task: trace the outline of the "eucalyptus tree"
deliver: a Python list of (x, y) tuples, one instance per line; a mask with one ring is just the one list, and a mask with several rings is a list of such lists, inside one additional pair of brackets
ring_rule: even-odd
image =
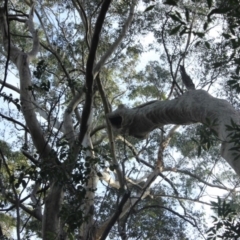
[[(237, 32), (226, 35), (225, 31), (236, 28), (238, 3), (232, 0), (227, 7), (220, 1), (164, 1), (121, 1), (99, 0), (35, 1), (5, 1), (0, 8), (1, 36), (1, 60), (2, 66), (1, 97), (5, 104), (1, 110), (2, 126), (0, 197), (2, 212), (11, 220), (8, 224), (0, 219), (1, 229), (5, 235), (6, 226), (15, 227), (17, 239), (25, 239), (34, 236), (43, 239), (128, 239), (184, 239), (191, 238), (192, 232), (189, 226), (197, 229), (197, 238), (204, 238), (203, 213), (194, 207), (194, 203), (211, 205), (202, 199), (207, 187), (219, 189), (230, 195), (237, 194), (238, 178), (233, 172), (229, 171), (218, 153), (221, 145), (221, 154), (239, 176), (240, 170), (238, 161), (239, 113), (226, 101), (212, 96), (199, 88), (212, 89), (217, 86), (234, 106), (238, 106), (239, 102), (233, 91), (238, 91), (236, 78), (229, 82), (223, 82), (222, 77), (231, 76), (232, 70), (239, 74), (237, 58), (238, 50)], [(139, 70), (138, 62), (145, 50), (140, 41), (153, 33), (156, 42), (149, 46), (159, 57), (159, 62), (150, 61), (145, 68)], [(179, 72), (180, 65), (191, 76), (198, 90), (185, 91)], [(223, 39), (215, 42), (211, 30), (218, 24), (221, 28)], [(233, 52), (235, 56), (229, 56), (220, 49), (225, 43)], [(179, 127), (200, 122), (205, 125)], [(220, 88), (228, 83), (229, 89)], [(180, 154), (171, 154), (176, 149)], [(14, 79), (10, 73), (16, 74)], [(227, 61), (220, 60), (229, 57)], [(6, 144), (11, 135), (11, 141)]]

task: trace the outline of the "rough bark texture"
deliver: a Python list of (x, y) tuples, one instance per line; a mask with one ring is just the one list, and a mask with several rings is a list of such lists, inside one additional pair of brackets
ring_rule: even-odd
[(118, 109), (108, 115), (108, 118), (114, 128), (120, 132), (138, 138), (145, 138), (150, 131), (167, 124), (172, 124), (185, 125), (199, 122), (206, 123), (208, 118), (212, 122), (217, 120), (217, 124), (211, 128), (216, 131), (220, 140), (222, 141), (221, 153), (222, 157), (226, 160), (240, 177), (240, 163), (239, 159), (235, 160), (234, 150), (229, 150), (235, 145), (230, 142), (229, 131), (226, 130), (226, 125), (231, 125), (231, 120), (237, 124), (239, 124), (239, 113), (225, 100), (215, 98), (203, 90), (193, 90), (187, 92), (180, 97), (179, 98), (167, 101), (157, 101), (142, 105), (138, 107), (130, 109), (122, 105), (118, 107)]

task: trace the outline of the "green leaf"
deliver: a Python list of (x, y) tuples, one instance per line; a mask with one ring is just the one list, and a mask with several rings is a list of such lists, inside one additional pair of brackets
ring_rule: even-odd
[(146, 12), (147, 12), (151, 10), (156, 6), (154, 5), (152, 5), (148, 7), (143, 11)]
[(175, 35), (180, 29), (182, 25), (181, 24), (171, 30), (169, 34), (170, 35)]
[(207, 0), (208, 8), (210, 9), (212, 6), (212, 0)]
[(198, 157), (200, 157), (201, 153), (201, 146), (199, 144), (198, 149)]
[(205, 22), (203, 28), (205, 30), (206, 30), (208, 26), (208, 22)]
[(193, 34), (199, 36), (197, 37), (203, 38), (205, 34), (202, 32), (193, 32)]
[(185, 24), (179, 17), (174, 14), (170, 14), (169, 16), (175, 21), (179, 22), (183, 24)]
[(209, 150), (211, 148), (212, 144), (210, 141), (207, 143), (207, 150)]
[(240, 65), (240, 58), (235, 58), (234, 61), (235, 64)]
[(223, 62), (217, 62), (212, 64), (213, 66), (213, 68), (217, 68), (223, 65)]
[(212, 227), (205, 232), (208, 233), (212, 231), (213, 227)]
[(186, 31), (189, 29), (184, 26), (184, 28), (179, 34), (181, 37), (182, 35), (188, 33)]
[(238, 76), (240, 71), (240, 66), (237, 66), (236, 70), (235, 71), (235, 72)]
[(233, 28), (231, 27), (229, 27), (229, 29), (234, 36), (235, 36), (235, 32)]
[[(211, 201), (210, 202), (212, 206), (218, 206), (218, 203)], [(214, 218), (213, 215), (212, 217)]]
[(229, 7), (224, 7), (226, 8), (217, 8), (212, 10), (208, 15), (209, 16), (210, 16), (214, 14), (225, 14), (229, 12), (229, 11), (233, 9)]
[(177, 0), (176, 1), (174, 0), (167, 0), (163, 3), (167, 5), (177, 6)]
[(210, 49), (210, 45), (209, 42), (205, 41), (207, 42), (204, 43), (207, 48)]
[(182, 18), (181, 14), (177, 11), (175, 11), (175, 13), (181, 20)]
[(74, 235), (71, 233), (69, 233), (68, 238), (69, 236), (69, 240), (74, 240)]
[(47, 80), (47, 89), (49, 90), (51, 85), (49, 80), (48, 82)]
[(234, 39), (229, 40), (231, 41), (233, 49), (234, 48), (235, 49), (239, 47), (239, 43)]
[(22, 180), (21, 183), (24, 189), (27, 185), (27, 184), (25, 180)]
[(195, 44), (195, 47), (199, 46), (202, 42), (201, 41), (197, 41)]
[(237, 82), (237, 80), (228, 80), (227, 83), (227, 85), (235, 85)]
[(231, 35), (226, 33), (223, 33), (222, 36), (226, 39), (230, 39), (231, 37)]
[(189, 22), (189, 12), (187, 8), (185, 8), (185, 17), (187, 22)]

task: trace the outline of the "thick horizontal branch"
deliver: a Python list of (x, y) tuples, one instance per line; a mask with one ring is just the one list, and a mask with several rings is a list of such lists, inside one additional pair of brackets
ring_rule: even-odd
[(4, 81), (0, 80), (0, 84), (4, 85), (4, 87), (6, 87), (18, 93), (20, 93), (20, 89), (6, 82), (4, 84)]
[(236, 146), (230, 141), (232, 140), (229, 136), (229, 132), (226, 127), (226, 125), (232, 125), (232, 121), (239, 126), (240, 121), (239, 114), (226, 100), (215, 98), (203, 90), (193, 90), (187, 92), (178, 98), (176, 99), (165, 101), (157, 101), (142, 105), (138, 107), (130, 109), (121, 104), (114, 112), (108, 114), (107, 116), (111, 124), (118, 132), (139, 138), (145, 138), (149, 132), (164, 125), (170, 124), (185, 125), (199, 122), (206, 124), (216, 122), (209, 127), (217, 133), (218, 137), (222, 142), (221, 153), (222, 157), (226, 160), (240, 177), (240, 161), (234, 157), (240, 153), (230, 149)]

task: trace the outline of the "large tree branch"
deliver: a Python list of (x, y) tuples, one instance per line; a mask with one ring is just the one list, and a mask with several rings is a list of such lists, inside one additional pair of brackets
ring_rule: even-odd
[[(10, 42), (11, 49), (10, 54), (10, 58), (16, 66), (19, 72), (20, 84), (20, 97), (22, 108), (22, 112), (24, 116), (27, 126), (31, 134), (34, 143), (41, 157), (48, 159), (50, 154), (51, 149), (44, 138), (42, 130), (36, 116), (33, 103), (34, 101), (32, 94), (29, 88), (32, 86), (31, 79), (31, 75), (29, 65), (29, 61), (30, 59), (28, 55), (16, 47)], [(7, 36), (8, 30), (5, 16), (4, 11), (1, 11), (0, 16), (0, 21), (2, 22), (1, 27), (2, 34), (5, 51), (9, 50), (8, 49), (8, 38)]]
[(97, 189), (98, 177), (96, 173), (96, 167), (89, 161), (95, 157), (94, 155), (93, 148), (90, 136), (86, 135), (83, 140), (82, 145), (83, 147), (88, 148), (89, 148), (86, 152), (86, 162), (87, 162), (91, 165), (91, 169), (90, 172), (87, 177), (88, 177), (87, 182), (85, 186), (86, 191), (86, 195), (84, 196), (87, 201), (84, 201), (83, 206), (82, 204), (84, 218), (85, 217), (87, 217), (86, 221), (81, 225), (80, 233), (81, 239), (92, 239), (90, 236), (94, 235), (94, 221), (93, 217), (94, 209), (95, 189)]
[[(107, 125), (107, 131), (109, 139), (109, 141), (111, 152), (112, 160), (113, 162), (116, 167), (116, 171), (117, 173), (118, 179), (122, 188), (124, 187), (124, 183), (123, 179), (122, 172), (118, 163), (115, 152), (115, 148), (114, 137), (109, 121), (106, 121)], [(105, 115), (109, 113), (111, 111), (111, 107), (109, 103), (100, 79), (99, 74), (96, 77), (96, 81), (99, 91), (103, 103)]]
[(124, 194), (117, 208), (117, 209), (106, 227), (100, 239), (101, 240), (105, 240), (108, 235), (111, 229), (118, 219), (120, 215), (122, 212), (124, 205), (129, 198), (130, 196), (130, 192), (128, 192)]
[(229, 142), (232, 140), (227, 130), (226, 125), (232, 125), (232, 121), (238, 125), (240, 121), (239, 114), (226, 100), (218, 99), (213, 97), (203, 90), (193, 90), (187, 92), (180, 97), (179, 98), (167, 101), (157, 101), (138, 107), (131, 109), (128, 108), (123, 105), (120, 105), (117, 110), (107, 115), (108, 118), (114, 128), (120, 132), (139, 138), (144, 138), (152, 130), (167, 124), (172, 124), (185, 125), (200, 122), (206, 124), (210, 121), (212, 122), (216, 121), (216, 125), (208, 126), (218, 134), (218, 138), (222, 141), (221, 154), (224, 159), (228, 162), (238, 175), (240, 175), (240, 161), (235, 159), (236, 154), (239, 155), (238, 151), (230, 150), (235, 146), (233, 142)]
[[(121, 185), (120, 185), (119, 181), (115, 180), (111, 177), (110, 172), (108, 168), (105, 168), (104, 171), (100, 172), (101, 174), (102, 175), (98, 178), (104, 181), (110, 186), (113, 188), (118, 189), (120, 189)], [(132, 188), (134, 186), (138, 187), (139, 189), (143, 189), (142, 188), (139, 184), (142, 182), (144, 182), (146, 178), (147, 178), (152, 174), (146, 173), (144, 176), (139, 179), (134, 180), (126, 176), (125, 175), (125, 180), (128, 182), (127, 185), (128, 188)]]
[(81, 92), (77, 92), (77, 93), (73, 98), (66, 109), (64, 114), (64, 118), (63, 122), (64, 132), (67, 140), (69, 141), (70, 145), (71, 146), (72, 146), (76, 138), (74, 127), (73, 128), (72, 114), (78, 105), (79, 103), (82, 99), (83, 95), (83, 91), (79, 91)]
[(123, 27), (121, 32), (118, 37), (115, 41), (106, 52), (102, 57), (99, 62), (98, 62), (94, 68), (94, 76), (97, 75), (101, 68), (107, 60), (112, 54), (116, 49), (122, 41), (125, 36), (127, 31), (129, 27), (132, 22), (134, 15), (134, 11), (137, 1), (138, 0), (133, 0), (131, 5), (128, 18), (127, 18), (125, 23)]
[(43, 218), (42, 231), (43, 237), (42, 235), (43, 240), (49, 240), (49, 238), (53, 236), (57, 239), (58, 239), (60, 232), (59, 234), (60, 225), (59, 216), (60, 214), (61, 204), (63, 196), (62, 185), (58, 183), (53, 183), (47, 197), (45, 201), (44, 213)]
[(34, 9), (34, 4), (33, 4), (30, 9), (28, 21), (27, 19), (26, 23), (27, 27), (33, 38), (33, 45), (32, 49), (28, 53), (29, 58), (31, 59), (35, 57), (36, 57), (36, 56), (39, 51), (39, 44), (38, 31), (34, 29), (33, 19)]
[[(1, 93), (5, 85), (7, 77), (9, 61), (10, 61), (10, 48), (11, 50), (10, 44), (11, 40), (10, 39), (9, 27), (8, 12), (8, 1), (5, 1), (4, 6), (4, 7), (0, 9), (0, 15), (2, 19), (6, 21), (3, 21), (2, 24), (1, 30), (3, 33), (3, 45), (6, 44), (5, 49), (7, 49), (7, 58), (5, 66), (4, 78), (3, 83), (0, 89), (0, 93)], [(7, 39), (7, 45), (6, 42), (6, 37)]]
[[(151, 173), (149, 174), (147, 179), (142, 188), (138, 188), (140, 189), (138, 194), (136, 196), (128, 197), (127, 201), (123, 201), (126, 203), (121, 207), (121, 212), (118, 216), (118, 219), (120, 219), (129, 214), (130, 210), (133, 209), (140, 200), (146, 198), (150, 193), (150, 187), (151, 183), (155, 180), (159, 172), (159, 170), (158, 168), (154, 168), (156, 169)], [(97, 239), (101, 239), (102, 234), (106, 231), (104, 230), (109, 231), (106, 229), (108, 229), (110, 225), (115, 214), (113, 214), (110, 218), (99, 226), (96, 232), (96, 237)]]
[(6, 87), (18, 93), (20, 93), (20, 89), (8, 83), (1, 80), (0, 79), (0, 84), (4, 85), (4, 87)]
[(102, 181), (103, 180), (112, 187), (118, 189), (120, 188), (120, 184), (119, 181), (114, 180), (111, 176), (107, 168), (105, 170), (101, 172), (101, 176), (99, 177)]
[[(56, 156), (52, 153), (51, 148), (46, 140), (45, 140), (43, 132), (39, 123), (37, 119), (33, 102), (35, 101), (30, 90), (32, 86), (31, 78), (31, 74), (29, 66), (29, 61), (35, 54), (36, 56), (37, 46), (33, 46), (33, 48), (29, 55), (23, 52), (11, 43), (10, 44), (10, 58), (16, 66), (18, 70), (19, 74), (20, 82), (20, 97), (22, 109), (23, 114), (28, 128), (31, 134), (33, 142), (36, 148), (40, 155), (40, 159), (50, 162), (55, 163), (56, 161)], [(59, 229), (59, 214), (61, 202), (62, 186), (52, 183), (51, 189), (46, 201), (43, 222), (43, 240), (49, 239), (49, 234), (56, 234)], [(1, 29), (5, 51), (7, 51), (9, 46), (7, 34), (8, 32), (8, 28), (5, 16), (4, 11), (1, 11), (0, 14)], [(36, 39), (35, 39), (33, 45), (36, 44)], [(33, 38), (37, 38), (34, 35)]]
[(91, 43), (91, 47), (89, 53), (87, 62), (86, 67), (86, 97), (84, 107), (83, 106), (82, 118), (79, 137), (79, 143), (81, 144), (90, 124), (89, 122), (89, 118), (91, 114), (92, 109), (93, 87), (94, 78), (93, 73), (93, 68), (97, 49), (99, 41), (100, 35), (105, 17), (111, 2), (111, 0), (105, 0), (102, 5), (100, 12), (97, 19), (93, 36)]

